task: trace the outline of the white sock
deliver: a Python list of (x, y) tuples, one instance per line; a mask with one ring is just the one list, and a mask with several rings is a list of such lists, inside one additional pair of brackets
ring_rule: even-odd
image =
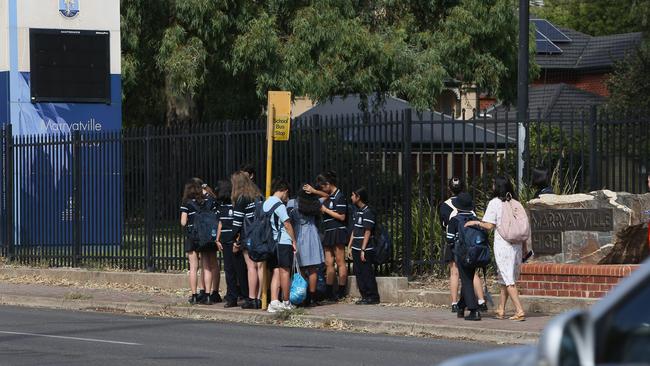
[(453, 302), (452, 305), (453, 307), (453, 305), (457, 305), (457, 302)]
[(481, 305), (485, 303), (485, 300), (481, 299), (479, 299), (478, 302), (479, 305)]

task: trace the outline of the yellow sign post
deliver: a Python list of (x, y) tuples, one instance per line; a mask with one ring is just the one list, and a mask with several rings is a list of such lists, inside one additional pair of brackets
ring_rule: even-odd
[[(267, 149), (266, 172), (266, 188), (265, 192), (267, 199), (271, 194), (272, 170), (273, 144), (273, 140), (282, 141), (289, 141), (291, 110), (291, 93), (284, 91), (268, 91), (267, 119)], [(262, 264), (263, 278), (261, 286), (262, 309), (267, 309), (268, 303), (268, 298), (267, 296), (269, 284), (268, 272), (266, 262)]]

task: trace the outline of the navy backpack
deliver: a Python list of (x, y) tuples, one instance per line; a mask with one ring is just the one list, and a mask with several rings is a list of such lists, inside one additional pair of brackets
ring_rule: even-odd
[(490, 263), (491, 259), (488, 236), (486, 232), (482, 229), (474, 227), (465, 227), (465, 223), (473, 220), (477, 220), (476, 216), (464, 215), (456, 215), (455, 218), (458, 223), (458, 232), (454, 248), (457, 264), (469, 267), (485, 267)]

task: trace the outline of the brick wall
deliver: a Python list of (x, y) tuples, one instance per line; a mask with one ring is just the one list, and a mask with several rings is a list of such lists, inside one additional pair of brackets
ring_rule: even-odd
[(635, 265), (586, 265), (539, 263), (532, 263), (522, 265), (520, 279), (518, 286), (523, 295), (592, 298), (600, 298), (604, 296), (618, 283), (639, 266)]
[(606, 86), (606, 82), (610, 75), (609, 73), (600, 72), (600, 73), (583, 74), (561, 71), (551, 71), (547, 70), (541, 77), (532, 82), (533, 85), (538, 85), (564, 83), (567, 84), (572, 85), (576, 88), (599, 95), (605, 97), (609, 96), (609, 92)]

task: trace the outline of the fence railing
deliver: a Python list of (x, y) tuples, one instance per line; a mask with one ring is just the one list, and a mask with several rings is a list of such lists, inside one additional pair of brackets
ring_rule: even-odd
[[(481, 209), (490, 193), (492, 178), (497, 174), (516, 176), (518, 143), (525, 143), (525, 177), (529, 176), (532, 167), (544, 165), (554, 171), (557, 189), (565, 193), (604, 188), (638, 193), (644, 191), (650, 152), (648, 121), (641, 119), (625, 120), (597, 114), (593, 111), (551, 120), (542, 120), (533, 116), (523, 123), (526, 136), (519, 136), (519, 123), (506, 115), (464, 120), (428, 112), (424, 114), (407, 110), (373, 115), (319, 116), (293, 120), (289, 142), (275, 142), (273, 175), (287, 178), (295, 190), (324, 170), (335, 170), (339, 177), (338, 186), (347, 194), (362, 185), (369, 189), (371, 205), (393, 237), (395, 248), (393, 260), (379, 269), (383, 274), (439, 271), (443, 240), (437, 213), (438, 205), (447, 197), (446, 182), (452, 176), (463, 176)], [(180, 200), (184, 183), (195, 175), (214, 186), (219, 179), (227, 179), (241, 164), (248, 163), (257, 168), (257, 177), (265, 177), (265, 121), (247, 121), (228, 121), (192, 126), (135, 128), (112, 132), (79, 132), (32, 136), (14, 136), (9, 125), (2, 129), (2, 255), (20, 263), (53, 266), (111, 267), (162, 271), (185, 269), (187, 265), (183, 250), (183, 234), (178, 223)]]

